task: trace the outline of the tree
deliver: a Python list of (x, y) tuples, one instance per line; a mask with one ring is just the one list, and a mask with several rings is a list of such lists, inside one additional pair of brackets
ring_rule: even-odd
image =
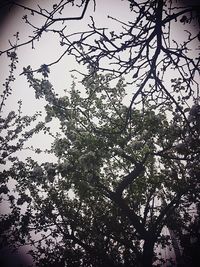
[[(153, 263), (160, 267), (165, 259), (159, 258), (158, 246), (168, 247), (170, 241), (169, 237), (162, 234), (163, 227), (167, 226), (184, 245), (183, 239), (185, 231), (190, 235), (190, 227), (194, 225), (189, 208), (194, 206), (195, 217), (199, 216), (199, 210), (196, 206), (199, 200), (199, 123), (198, 84), (199, 58), (194, 58), (190, 53), (194, 40), (199, 39), (199, 33), (188, 32), (188, 25), (197, 19), (196, 6), (183, 7), (171, 1), (129, 1), (134, 17), (132, 22), (122, 22), (112, 18), (122, 26), (122, 32), (118, 33), (97, 27), (93, 18), (88, 31), (79, 33), (67, 34), (64, 28), (58, 30), (52, 27), (56, 22), (82, 19), (91, 1), (82, 1), (80, 5), (83, 9), (81, 17), (67, 18), (55, 17), (69, 4), (75, 4), (76, 1), (61, 2), (53, 7), (52, 12), (39, 7), (39, 12), (14, 2), (10, 4), (20, 6), (34, 14), (44, 17), (46, 21), (42, 27), (36, 29), (33, 38), (27, 43), (15, 45), (5, 51), (10, 55), (11, 51), (39, 39), (45, 31), (58, 33), (62, 44), (66, 49), (59, 59), (49, 64), (42, 64), (38, 70), (32, 70), (31, 66), (25, 67), (23, 71), (31, 88), (33, 88), (37, 99), (43, 98), (47, 101), (45, 122), (33, 129), (31, 135), (42, 129), (51, 134), (51, 123), (55, 118), (59, 121), (60, 129), (52, 145), (52, 152), (58, 157), (58, 162), (39, 163), (29, 157), (24, 163), (17, 158), (12, 160), (12, 166), (1, 174), (16, 180), (17, 196), (5, 185), (9, 178), (4, 179), (4, 184), (1, 190), (10, 204), (11, 214), (1, 216), (2, 241), (5, 245), (10, 244), (17, 246), (29, 244), (34, 248), (30, 253), (38, 266), (139, 266), (150, 267)], [(87, 66), (87, 72), (83, 73), (82, 85), (85, 87), (81, 93), (74, 82), (65, 95), (59, 97), (48, 79), (51, 65), (58, 63), (61, 58), (68, 53), (74, 56), (77, 62)], [(175, 39), (172, 27), (178, 19), (187, 30), (187, 42)], [(169, 74), (173, 76), (171, 81), (166, 81)], [(25, 15), (24, 20), (29, 24), (29, 19)], [(6, 92), (1, 97), (5, 98)]]
[[(127, 119), (127, 106), (123, 104), (126, 90), (123, 78), (113, 87), (108, 86), (112, 77), (99, 75), (94, 76), (85, 83), (85, 93), (83, 97), (73, 84), (69, 95), (58, 98), (49, 82), (45, 79), (39, 80), (29, 73), (28, 80), (37, 93), (38, 86), (44, 89), (40, 91), (40, 97), (45, 97), (48, 102), (46, 109), (47, 113), (46, 122), (50, 121), (54, 116), (60, 120), (60, 133), (55, 140), (52, 149), (59, 159), (58, 163), (51, 163), (47, 162), (40, 165), (35, 161), (29, 158), (26, 162), (14, 162), (9, 174), (17, 183), (19, 198), (8, 194), (13, 209), (12, 215), (3, 219), (3, 226), (14, 220), (17, 227), (4, 233), (5, 240), (9, 241), (13, 236), (13, 230), (17, 239), (23, 244), (29, 243), (37, 246), (37, 251), (32, 251), (33, 256), (38, 262), (38, 266), (55, 266), (67, 264), (73, 266), (151, 266), (153, 261), (155, 244), (167, 245), (169, 241), (167, 237), (162, 236), (161, 231), (164, 225), (173, 229), (181, 239), (183, 229), (190, 229), (191, 217), (188, 208), (199, 199), (199, 184), (198, 177), (199, 167), (196, 162), (199, 149), (199, 138), (193, 139), (189, 131), (192, 129), (194, 134), (197, 133), (196, 124), (199, 115), (191, 120), (190, 129), (182, 117), (176, 115), (169, 121), (166, 116), (166, 112), (146, 103), (141, 110), (135, 108), (131, 110), (131, 118), (124, 129), (124, 124)], [(26, 202), (27, 207), (25, 214), (20, 214), (20, 210)], [(193, 164), (195, 164), (195, 174), (191, 174)], [(187, 145), (182, 141), (188, 139)]]

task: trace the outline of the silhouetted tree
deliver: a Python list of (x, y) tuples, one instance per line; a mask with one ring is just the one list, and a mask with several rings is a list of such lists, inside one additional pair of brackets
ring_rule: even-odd
[[(40, 40), (45, 32), (58, 34), (60, 43), (64, 48), (63, 54), (54, 62), (42, 64), (38, 69), (32, 69), (30, 65), (22, 70), (30, 86), (34, 90), (36, 98), (46, 100), (46, 119), (30, 130), (26, 130), (38, 116), (28, 117), (22, 115), (19, 106), (19, 116), (14, 112), (1, 119), (2, 131), (6, 131), (2, 136), (2, 164), (7, 158), (12, 166), (1, 172), (2, 180), (1, 191), (3, 198), (10, 205), (10, 213), (1, 216), (2, 244), (15, 247), (29, 245), (33, 248), (30, 252), (37, 266), (141, 266), (146, 267), (161, 266), (164, 261), (159, 255), (160, 247), (167, 248), (170, 244), (170, 238), (162, 233), (163, 227), (168, 227), (183, 248), (183, 265), (191, 264), (187, 260), (185, 237), (191, 235), (198, 217), (199, 187), (200, 113), (198, 84), (199, 72), (199, 57), (193, 56), (200, 33), (190, 28), (192, 23), (198, 24), (198, 6), (191, 4), (187, 7), (179, 2), (167, 0), (137, 1), (129, 1), (133, 17), (132, 21), (120, 21), (116, 18), (109, 18), (119, 24), (121, 31), (117, 32), (98, 26), (92, 18), (88, 29), (82, 32), (67, 32), (64, 24), (71, 20), (81, 20), (86, 15), (89, 5), (93, 4), (98, 13), (98, 1), (61, 1), (53, 5), (51, 10), (39, 6), (37, 10), (14, 1), (5, 1), (5, 7), (19, 6), (25, 10), (24, 21), (34, 29), (32, 37), (26, 43), (21, 43), (16, 33), (16, 44), (1, 53), (6, 53), (11, 60), (10, 74), (4, 86), (5, 90), (2, 95), (1, 110), (12, 91), (11, 83), (15, 78), (13, 74), (17, 61), (17, 49)], [(51, 122), (55, 120), (59, 121), (60, 131), (54, 135), (51, 151), (59, 161), (40, 163), (28, 157), (25, 162), (11, 155), (21, 149), (26, 141), (34, 134), (41, 131), (51, 134)], [(48, 78), (52, 65), (59, 64), (60, 59), (68, 55), (73, 55), (77, 62), (87, 67), (84, 73), (76, 72), (82, 75), (82, 93), (74, 82), (64, 96), (58, 96)], [(64, 17), (64, 11), (70, 5), (78, 5), (82, 13), (77, 17)], [(28, 13), (42, 17), (42, 27), (32, 25)], [(8, 187), (9, 179), (16, 181), (15, 192)], [(175, 26), (180, 32), (180, 37), (176, 36)], [(61, 28), (54, 27), (59, 22), (63, 23)], [(14, 139), (17, 143), (13, 147)]]

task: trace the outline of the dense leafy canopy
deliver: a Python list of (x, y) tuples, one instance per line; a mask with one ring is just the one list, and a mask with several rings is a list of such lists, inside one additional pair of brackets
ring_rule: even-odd
[[(9, 211), (1, 216), (1, 247), (6, 246), (18, 247), (27, 245), (31, 247), (30, 253), (36, 266), (125, 266), (162, 266), (166, 260), (171, 267), (175, 262), (183, 266), (192, 266), (199, 249), (199, 235), (200, 167), (199, 163), (200, 141), (200, 109), (198, 91), (199, 58), (193, 56), (193, 45), (199, 38), (199, 33), (187, 30), (192, 23), (198, 24), (197, 7), (192, 5), (185, 7), (174, 1), (154, 0), (145, 2), (139, 1), (130, 1), (130, 9), (133, 14), (133, 21), (127, 22), (118, 21), (123, 31), (119, 33), (96, 27), (94, 19), (86, 32), (67, 34), (64, 28), (58, 30), (53, 26), (59, 21), (65, 22), (82, 19), (91, 1), (81, 1), (79, 8), (83, 8), (81, 17), (67, 18), (59, 17), (68, 4), (78, 4), (78, 1), (59, 1), (50, 12), (40, 7), (36, 10), (12, 1), (6, 1), (10, 5), (17, 5), (45, 19), (44, 25), (34, 31), (35, 35), (29, 42), (17, 44), (5, 51), (11, 61), (10, 74), (4, 86), (5, 90), (2, 95), (1, 111), (12, 91), (11, 84), (15, 78), (13, 72), (16, 67), (17, 59), (16, 49), (40, 39), (43, 33), (52, 31), (60, 35), (61, 45), (67, 48), (61, 58), (68, 54), (74, 55), (77, 62), (87, 66), (86, 72), (82, 74), (81, 84), (74, 78), (71, 88), (59, 96), (49, 79), (50, 67), (59, 61), (41, 65), (40, 69), (34, 70), (29, 66), (24, 68), (23, 72), (31, 89), (35, 91), (35, 98), (46, 100), (44, 121), (38, 123), (39, 112), (33, 116), (24, 116), (21, 111), (21, 101), (17, 112), (11, 111), (6, 118), (1, 115), (1, 165), (9, 161), (9, 166), (1, 171), (1, 201), (9, 206)], [(14, 153), (23, 148), (26, 141), (42, 131), (55, 137), (50, 151), (58, 159), (54, 162), (45, 161), (41, 163), (29, 157), (24, 161)], [(172, 28), (175, 24), (186, 29), (187, 39), (183, 41), (175, 38)], [(175, 253), (174, 259), (163, 258), (162, 249), (172, 246)], [(55, 123), (59, 125), (59, 130), (56, 134), (52, 128)], [(24, 21), (33, 26), (25, 14)], [(163, 233), (163, 229), (168, 229), (168, 234)], [(11, 187), (11, 181), (16, 181)], [(35, 153), (41, 153), (40, 149)]]

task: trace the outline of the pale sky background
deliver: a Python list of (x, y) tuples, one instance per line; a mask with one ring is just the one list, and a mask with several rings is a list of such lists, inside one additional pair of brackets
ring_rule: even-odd
[[(22, 101), (22, 110), (24, 114), (33, 115), (36, 111), (43, 110), (46, 103), (44, 100), (36, 100), (33, 88), (30, 88), (24, 76), (20, 74), (25, 66), (31, 65), (32, 69), (37, 69), (41, 64), (50, 63), (58, 58), (65, 48), (60, 46), (58, 38), (53, 34), (44, 34), (40, 41), (34, 43), (36, 49), (31, 49), (31, 44), (19, 48), (17, 52), (19, 59), (19, 63), (15, 72), (16, 81), (10, 85), (13, 87), (13, 94), (7, 99), (6, 104), (3, 110), (5, 115), (11, 110), (17, 111), (18, 106), (17, 103), (21, 98)], [(78, 31), (83, 31), (87, 29), (90, 22), (90, 16), (93, 16), (97, 27), (109, 27), (109, 31), (121, 31), (121, 25), (106, 17), (109, 15), (125, 22), (133, 20), (134, 13), (130, 11), (128, 1), (112, 0), (96, 0), (96, 11), (94, 12), (93, 0), (89, 5), (83, 20), (79, 21), (69, 21), (66, 23), (68, 32), (71, 33)], [(0, 50), (4, 50), (9, 47), (8, 40), (15, 41), (14, 34), (19, 31), (20, 43), (30, 39), (28, 36), (32, 34), (32, 28), (23, 22), (22, 18), (26, 13), (34, 25), (41, 25), (42, 19), (37, 15), (31, 16), (29, 12), (17, 7), (13, 7), (2, 22), (0, 26)], [(49, 79), (53, 85), (56, 92), (62, 96), (64, 89), (69, 89), (72, 81), (70, 69), (85, 69), (77, 64), (72, 56), (66, 56), (58, 63), (51, 67), (51, 72)], [(49, 148), (53, 139), (50, 137), (39, 134), (34, 136), (27, 144), (27, 146), (32, 144), (36, 147), (39, 147), (44, 149)], [(0, 93), (4, 90), (2, 85), (7, 77), (9, 71), (8, 66), (9, 62), (6, 53), (0, 57)], [(36, 7), (39, 2), (42, 7), (52, 7), (55, 1), (49, 0), (37, 1), (25, 0), (20, 2), (32, 8)], [(78, 16), (82, 13), (82, 9), (72, 7), (67, 9), (63, 15), (69, 17)], [(174, 36), (184, 40), (186, 32), (183, 32), (180, 25), (174, 31)], [(42, 153), (36, 156), (38, 161), (57, 160), (52, 156), (47, 158)], [(31, 156), (35, 158), (34, 152), (30, 152), (26, 150), (20, 153), (20, 157), (24, 160), (27, 156)], [(167, 77), (169, 80), (177, 75), (173, 70)], [(61, 24), (53, 24), (53, 27), (59, 28)], [(54, 130), (59, 126), (54, 124)], [(200, 44), (194, 43), (195, 48)], [(193, 50), (194, 56), (197, 56)], [(130, 86), (130, 91), (133, 89)], [(191, 29), (194, 30), (191, 25)]]
[[(34, 69), (45, 63), (48, 64), (57, 59), (60, 55), (65, 47), (60, 47), (58, 38), (51, 34), (44, 34), (42, 38), (39, 42), (35, 42), (35, 49), (31, 49), (31, 44), (22, 47), (17, 50), (19, 61), (15, 74), (16, 80), (13, 84), (12, 82), (13, 93), (8, 99), (4, 108), (4, 114), (7, 114), (12, 109), (16, 111), (18, 106), (17, 103), (21, 98), (23, 104), (22, 107), (24, 114), (32, 115), (37, 111), (42, 110), (46, 102), (42, 100), (35, 100), (33, 88), (29, 88), (28, 84), (25, 77), (18, 75), (22, 72), (23, 68), (29, 65)], [(87, 24), (91, 22), (90, 17), (92, 15), (97, 26), (102, 27), (109, 27), (109, 30), (120, 31), (121, 26), (112, 20), (107, 20), (107, 14), (125, 22), (128, 21), (132, 21), (134, 13), (130, 12), (128, 1), (112, 0), (96, 0), (97, 4), (95, 13), (93, 10), (94, 6), (92, 0), (89, 5), (83, 20), (79, 21), (70, 21), (66, 23), (70, 33), (87, 29)], [(7, 14), (6, 18), (0, 26), (0, 50), (4, 50), (9, 46), (8, 41), (9, 39), (14, 42), (14, 38), (13, 35), (19, 31), (20, 43), (28, 39), (32, 32), (32, 28), (22, 20), (23, 15), (29, 13), (20, 8), (14, 8)], [(83, 67), (77, 65), (77, 64), (73, 58), (69, 56), (65, 56), (59, 63), (51, 67), (51, 73), (49, 77), (50, 82), (53, 84), (56, 93), (63, 94), (63, 90), (67, 88), (69, 89), (72, 81), (70, 70)], [(0, 93), (4, 89), (2, 85), (8, 76), (8, 60), (6, 55), (0, 56)], [(36, 147), (49, 148), (53, 139), (49, 137), (39, 135), (34, 137), (32, 141), (27, 144), (32, 144)], [(46, 7), (47, 5), (52, 6), (56, 2), (51, 0), (39, 1), (25, 0), (20, 2), (33, 8), (38, 3)], [(69, 8), (67, 14), (63, 13), (63, 16), (80, 16), (82, 9)], [(56, 159), (50, 155), (48, 159), (42, 154), (37, 156), (38, 161), (52, 161)], [(40, 17), (36, 15), (34, 16), (28, 15), (28, 17), (32, 19), (33, 24), (40, 25), (41, 21)], [(23, 151), (20, 155), (23, 160), (28, 156), (35, 157), (33, 152)], [(176, 29), (173, 33), (177, 34), (181, 31)], [(169, 74), (169, 80), (173, 77)], [(184, 38), (184, 36), (179, 36), (179, 38)], [(54, 24), (55, 29), (57, 24)]]
[[(22, 111), (26, 114), (30, 115), (37, 111), (42, 110), (46, 102), (42, 100), (36, 100), (33, 88), (29, 88), (26, 78), (23, 75), (19, 76), (25, 66), (31, 65), (32, 69), (36, 69), (45, 63), (47, 64), (57, 60), (66, 47), (60, 47), (59, 40), (55, 34), (44, 33), (40, 41), (34, 43), (35, 49), (31, 49), (31, 44), (21, 47), (17, 51), (19, 62), (15, 74), (16, 79), (14, 83), (12, 83), (13, 93), (6, 101), (6, 105), (3, 110), (6, 115), (11, 109), (17, 110), (18, 105), (17, 104), (18, 100), (22, 99)], [(121, 31), (121, 25), (106, 17), (109, 15), (115, 17), (123, 21), (131, 21), (133, 15), (130, 11), (128, 1), (104, 0), (96, 0), (96, 10), (94, 13), (94, 5), (92, 0), (86, 12), (83, 20), (79, 21), (67, 21), (67, 31), (70, 33), (78, 31), (83, 31), (88, 28), (88, 23), (91, 23), (90, 16), (93, 16), (97, 27), (109, 27), (109, 30)], [(31, 16), (29, 12), (15, 6), (8, 14), (0, 28), (0, 50), (3, 51), (9, 46), (8, 39), (15, 43), (15, 37), (12, 36), (17, 32), (19, 32), (20, 43), (29, 39), (28, 36), (32, 34), (32, 28), (23, 22), (22, 18), (24, 14), (28, 14), (28, 17), (34, 25), (41, 25), (41, 18), (37, 15)], [(49, 80), (53, 84), (55, 91), (61, 95), (63, 94), (64, 89), (69, 89), (72, 81), (71, 75), (76, 73), (71, 73), (70, 70), (75, 69), (84, 70), (84, 67), (77, 64), (72, 56), (65, 56), (59, 63), (51, 67), (51, 72), (49, 76)], [(5, 80), (8, 74), (8, 59), (6, 54), (0, 57), (0, 67), (2, 71), (0, 73), (0, 93), (3, 89), (2, 84)], [(52, 140), (51, 138), (46, 136), (43, 138), (39, 135), (34, 137), (31, 142), (36, 143), (40, 147), (45, 148), (49, 147)], [(55, 1), (32, 1), (26, 0), (28, 1), (21, 1), (21, 3), (32, 8), (36, 7), (36, 3), (40, 3), (41, 7), (52, 7)], [(71, 17), (74, 16), (80, 16), (82, 9), (72, 7), (63, 12), (63, 16)], [(61, 24), (59, 23), (52, 26), (58, 29)], [(25, 159), (27, 152), (25, 153), (21, 153), (22, 157)], [(42, 160), (43, 155), (37, 155), (38, 159)]]

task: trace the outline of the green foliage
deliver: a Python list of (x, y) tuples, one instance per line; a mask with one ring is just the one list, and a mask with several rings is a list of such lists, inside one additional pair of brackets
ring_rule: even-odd
[[(187, 209), (199, 196), (199, 182), (194, 177), (198, 174), (197, 166), (192, 170), (198, 148), (188, 144), (186, 153), (181, 153), (179, 148), (193, 133), (192, 140), (199, 142), (195, 132), (195, 115), (191, 118), (190, 129), (185, 121), (175, 113), (170, 121), (163, 109), (156, 108), (146, 101), (141, 109), (135, 107), (130, 111), (124, 103), (126, 87), (123, 79), (119, 79), (115, 85), (111, 86), (110, 77), (96, 74), (90, 79), (84, 81), (85, 93), (79, 92), (73, 82), (71, 89), (65, 96), (59, 97), (55, 94), (52, 85), (45, 79), (35, 79), (33, 74), (29, 74), (28, 79), (30, 84), (40, 96), (47, 101), (46, 110), (46, 123), (50, 123), (55, 117), (60, 123), (60, 131), (52, 145), (52, 151), (58, 158), (58, 163), (47, 163), (39, 164), (30, 158), (25, 162), (15, 162), (10, 170), (11, 178), (17, 181), (16, 187), (19, 194), (17, 198), (12, 196), (5, 185), (1, 187), (2, 193), (7, 194), (12, 209), (18, 211), (17, 219), (20, 228), (14, 237), (23, 244), (30, 241), (37, 244), (37, 251), (32, 251), (32, 255), (36, 258), (39, 266), (43, 266), (44, 258), (47, 263), (58, 260), (75, 266), (130, 266), (139, 266), (142, 258), (142, 239), (147, 243), (150, 238), (165, 246), (169, 244), (167, 236), (159, 239), (161, 229), (166, 225), (174, 229), (178, 234), (191, 219), (188, 213)], [(8, 241), (12, 232), (10, 230), (5, 233)], [(26, 209), (26, 213), (20, 215), (20, 209)], [(9, 221), (14, 219), (11, 217), (3, 220)], [(171, 227), (170, 220), (173, 216), (173, 224)], [(191, 171), (196, 173), (191, 175)]]
[[(168, 228), (183, 245), (183, 257), (188, 264), (185, 238), (190, 238), (199, 232), (199, 213), (200, 189), (199, 177), (200, 173), (199, 157), (200, 145), (200, 111), (198, 90), (197, 79), (199, 59), (190, 57), (189, 49), (194, 40), (199, 39), (199, 34), (194, 35), (185, 27), (186, 38), (183, 43), (173, 39), (173, 27), (179, 18), (182, 27), (195, 21), (194, 8), (185, 9), (175, 5), (172, 1), (153, 0), (144, 2), (129, 0), (130, 8), (133, 13), (133, 20), (126, 23), (110, 17), (114, 21), (119, 23), (122, 32), (110, 31), (104, 28), (97, 28), (93, 17), (88, 31), (69, 34), (65, 32), (65, 25), (61, 30), (53, 28), (56, 22), (82, 19), (91, 0), (86, 1), (67, 1), (53, 4), (51, 12), (38, 6), (38, 11), (19, 4), (32, 15), (41, 16), (45, 21), (44, 25), (35, 27), (30, 21), (28, 14), (24, 15), (23, 20), (35, 30), (29, 42), (18, 45), (18, 32), (16, 36), (16, 45), (0, 53), (6, 53), (10, 61), (10, 71), (5, 83), (0, 106), (0, 112), (12, 91), (11, 84), (15, 79), (14, 72), (18, 60), (16, 49), (31, 42), (33, 49), (35, 40), (39, 41), (44, 32), (58, 34), (61, 46), (66, 50), (54, 63), (40, 65), (36, 71), (30, 65), (22, 70), (30, 87), (34, 90), (36, 99), (46, 101), (44, 122), (38, 122), (41, 112), (31, 116), (22, 115), (20, 100), (18, 112), (12, 111), (0, 117), (1, 145), (1, 153), (0, 164), (4, 166), (0, 174), (1, 182), (0, 189), (1, 201), (8, 206), (8, 212), (0, 214), (1, 246), (9, 246), (15, 248), (26, 245), (32, 246), (30, 251), (36, 266), (131, 267), (146, 267), (157, 266), (166, 262), (159, 254), (159, 249), (169, 247), (174, 241), (171, 235), (164, 235), (161, 230)], [(70, 89), (59, 97), (50, 81), (50, 66), (56, 64), (67, 53), (74, 57), (77, 63), (86, 66), (87, 72), (82, 75), (81, 92), (77, 83), (73, 82)], [(26, 142), (42, 131), (54, 138), (50, 152), (56, 156), (56, 162), (49, 162), (47, 156), (42, 164), (29, 157), (22, 161), (17, 153), (24, 149)], [(60, 17), (68, 4), (83, 9), (81, 17)], [(58, 132), (52, 131), (55, 124), (60, 128)], [(194, 245), (195, 250), (199, 249), (197, 237)], [(176, 252), (176, 261), (181, 259)], [(36, 149), (35, 153), (40, 153), (41, 149)]]

